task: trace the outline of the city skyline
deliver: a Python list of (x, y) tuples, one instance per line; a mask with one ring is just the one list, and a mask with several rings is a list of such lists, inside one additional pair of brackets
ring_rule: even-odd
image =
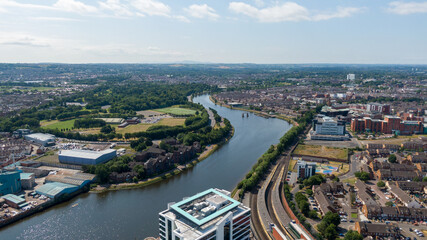
[(427, 17), (427, 1), (360, 1), (354, 2), (332, 1), (264, 1), (260, 0), (210, 1), (128, 0), (50, 0), (41, 2), (32, 0), (5, 0), (0, 2), (0, 51), (2, 55), (1, 62), (35, 63), (40, 62), (83, 63), (163, 63), (191, 61), (213, 63), (331, 63), (392, 64), (427, 64), (427, 47), (424, 43), (427, 33), (422, 26)]

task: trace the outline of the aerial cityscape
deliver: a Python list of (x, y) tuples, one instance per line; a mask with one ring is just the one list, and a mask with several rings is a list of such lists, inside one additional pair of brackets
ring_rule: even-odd
[(0, 239), (62, 239), (225, 240), (338, 240), (410, 240), (427, 239), (427, 30), (427, 2), (421, 1), (280, 1), (273, 0), (215, 1), (127, 0), (0, 0)]

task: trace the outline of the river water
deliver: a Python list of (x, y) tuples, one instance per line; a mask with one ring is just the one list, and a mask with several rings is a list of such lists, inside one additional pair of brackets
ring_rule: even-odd
[[(222, 188), (231, 191), (250, 169), (260, 156), (268, 149), (270, 145), (278, 143), (279, 139), (292, 126), (285, 121), (273, 118), (267, 119), (249, 113), (249, 117), (242, 118), (242, 111), (234, 110), (214, 105), (209, 99), (208, 94), (194, 98), (194, 101), (217, 110), (220, 115), (230, 120), (235, 129), (233, 138), (205, 160), (199, 163), (192, 169), (170, 179), (139, 189), (112, 191), (100, 194), (92, 193), (83, 194), (65, 203), (56, 206), (11, 225), (0, 230), (0, 239), (104, 239), (143, 239), (149, 236), (158, 236), (158, 213), (167, 208), (167, 203), (180, 201), (183, 197), (190, 196), (212, 187)], [(76, 207), (71, 206), (78, 202)]]

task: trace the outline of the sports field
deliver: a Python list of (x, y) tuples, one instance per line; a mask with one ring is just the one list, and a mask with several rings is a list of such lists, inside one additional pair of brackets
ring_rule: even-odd
[(183, 108), (175, 107), (167, 107), (169, 108), (155, 109), (154, 111), (170, 114), (177, 115), (193, 115), (197, 112), (195, 110)]
[(40, 124), (43, 127), (41, 128), (52, 129), (60, 129), (58, 130), (67, 129), (72, 129), (74, 125), (75, 119), (71, 119), (73, 120), (60, 121), (56, 120), (48, 121), (41, 121)]

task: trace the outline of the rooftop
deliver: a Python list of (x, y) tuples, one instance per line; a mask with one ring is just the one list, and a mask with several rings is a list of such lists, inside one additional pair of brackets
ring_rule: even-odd
[(177, 203), (170, 204), (168, 209), (159, 214), (162, 215), (174, 221), (177, 227), (176, 231), (182, 235), (186, 239), (196, 239), (215, 230), (215, 225), (230, 214), (235, 217), (250, 210), (241, 204), (241, 203), (233, 199), (228, 196), (230, 193), (224, 190), (214, 189), (209, 189), (194, 196), (187, 198)]
[(213, 189), (210, 189), (203, 192), (181, 201), (171, 206), (171, 208), (193, 222), (198, 225), (202, 225), (207, 222), (223, 214), (240, 205), (240, 202), (237, 201), (218, 191)]
[(64, 150), (60, 151), (59, 156), (74, 157), (92, 159), (96, 159), (102, 156), (102, 155), (111, 153), (117, 151), (114, 149), (108, 149), (101, 151), (82, 150), (77, 149), (75, 150)]
[(26, 135), (26, 137), (29, 137), (41, 140), (41, 141), (45, 141), (50, 140), (55, 138), (55, 136), (51, 134), (37, 133), (32, 134)]

